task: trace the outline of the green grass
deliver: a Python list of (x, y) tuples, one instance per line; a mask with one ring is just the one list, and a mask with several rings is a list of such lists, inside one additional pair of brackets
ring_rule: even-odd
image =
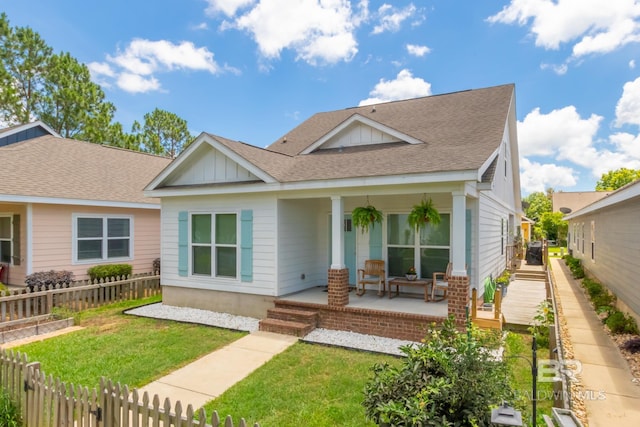
[(279, 427), (303, 425), (307, 427), (336, 425), (343, 426), (375, 426), (372, 422), (366, 420), (362, 404), (364, 397), (363, 391), (365, 384), (373, 375), (371, 368), (377, 363), (401, 364), (401, 359), (390, 356), (302, 343), (297, 343), (255, 371), (248, 377), (228, 390), (219, 397), (205, 406), (206, 412), (210, 415), (215, 409), (221, 416), (231, 414), (235, 422), (244, 417), (251, 425), (255, 422), (259, 422), (261, 427), (277, 426)]
[[(531, 350), (532, 338), (529, 334), (521, 334), (509, 332), (506, 339), (506, 350), (507, 362), (510, 372), (511, 383), (516, 395), (516, 400), (509, 403), (518, 409), (522, 411), (523, 420), (529, 425), (531, 420), (532, 408), (532, 375), (530, 361), (532, 361), (532, 352)], [(537, 381), (537, 394), (538, 398), (537, 405), (537, 425), (544, 425), (542, 417), (542, 414), (551, 415), (551, 409), (553, 405), (553, 383), (549, 382), (543, 382)], [(538, 360), (543, 359), (548, 359), (549, 349), (539, 347), (537, 353)]]
[(158, 301), (158, 297), (142, 300), (130, 301), (84, 311), (76, 315), (84, 329), (42, 341), (20, 346), (16, 350), (27, 354), (30, 361), (41, 362), (41, 369), (48, 375), (60, 378), (64, 382), (91, 388), (98, 386), (101, 377), (133, 387), (140, 387), (225, 345), (242, 337), (244, 333), (205, 326), (124, 315), (122, 311), (136, 306)]

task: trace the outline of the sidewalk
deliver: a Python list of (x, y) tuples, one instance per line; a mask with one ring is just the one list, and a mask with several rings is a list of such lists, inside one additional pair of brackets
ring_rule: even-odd
[(190, 403), (195, 411), (207, 402), (214, 399), (276, 355), (295, 343), (299, 339), (292, 336), (256, 331), (218, 350), (208, 354), (192, 363), (165, 376), (143, 387), (138, 390), (140, 396), (146, 391), (151, 397), (156, 394), (162, 398), (169, 398), (172, 404), (180, 400), (183, 409)]
[(625, 360), (620, 353), (616, 345), (607, 334), (579, 284), (571, 275), (563, 260), (554, 257), (550, 261), (553, 275), (564, 317), (566, 321), (574, 354), (573, 358), (582, 364), (582, 371), (577, 375), (583, 388), (585, 406), (590, 427), (637, 427), (640, 423), (640, 387), (631, 381), (633, 377)]

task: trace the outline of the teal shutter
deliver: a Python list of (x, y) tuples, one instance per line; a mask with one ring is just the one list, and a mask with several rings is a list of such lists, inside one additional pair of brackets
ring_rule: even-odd
[(251, 282), (253, 278), (253, 210), (242, 210), (241, 213), (241, 282)]
[(182, 211), (178, 213), (178, 275), (184, 277), (188, 275), (188, 237), (189, 233), (188, 228), (188, 212)]
[(369, 233), (369, 259), (376, 259), (383, 260), (382, 247), (382, 224), (378, 224), (370, 228)]

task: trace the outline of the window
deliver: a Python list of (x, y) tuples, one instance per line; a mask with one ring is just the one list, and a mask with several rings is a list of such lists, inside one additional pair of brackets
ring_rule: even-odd
[(595, 221), (591, 221), (591, 258), (594, 262), (595, 260)]
[(192, 274), (211, 276), (236, 278), (237, 274), (238, 247), (237, 242), (238, 230), (237, 215), (233, 213), (209, 213), (205, 214), (191, 214), (191, 242)]
[(132, 217), (108, 216), (82, 216), (76, 215), (74, 218), (74, 254), (76, 262), (89, 262), (131, 259), (132, 249)]
[(387, 255), (388, 275), (402, 277), (410, 267), (415, 266), (420, 278), (430, 278), (437, 271), (445, 271), (449, 261), (450, 239), (450, 214), (441, 214), (441, 222), (436, 226), (429, 224), (417, 233), (407, 222), (408, 214), (388, 214), (387, 219)]
[(0, 216), (0, 262), (7, 263), (11, 263), (12, 259), (12, 225), (11, 216)]

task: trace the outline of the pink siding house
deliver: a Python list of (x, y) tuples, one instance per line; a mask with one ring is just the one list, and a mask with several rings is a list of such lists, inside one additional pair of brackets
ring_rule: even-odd
[[(71, 270), (77, 279), (87, 278), (87, 269), (97, 264), (126, 263), (133, 265), (134, 274), (151, 271), (153, 259), (160, 257), (160, 200), (144, 197), (142, 191), (146, 184), (171, 162), (168, 158), (86, 142), (62, 138), (53, 132), (38, 133), (0, 146), (0, 183), (0, 262), (4, 267), (0, 282), (21, 287), (27, 275), (38, 271), (59, 270)], [(40, 122), (0, 132), (0, 139), (18, 131), (27, 134), (31, 127), (43, 128)]]

